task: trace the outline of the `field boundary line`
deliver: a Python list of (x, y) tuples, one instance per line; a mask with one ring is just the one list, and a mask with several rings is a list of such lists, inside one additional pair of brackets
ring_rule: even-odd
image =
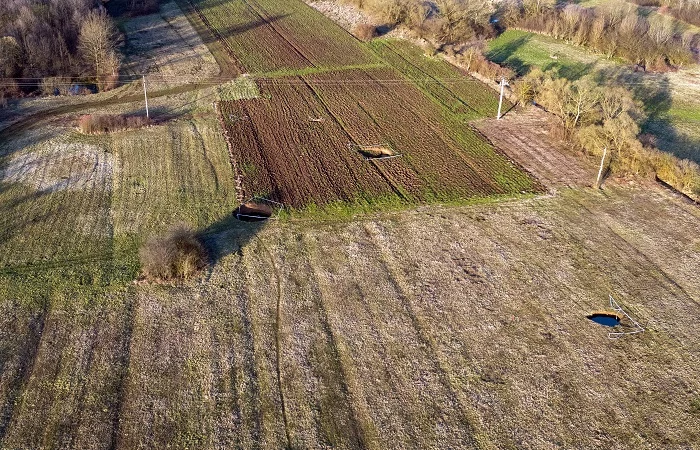
[[(477, 127), (469, 125), (469, 128), (477, 135), (483, 139), (486, 143), (492, 147), (494, 151), (510, 162), (515, 167), (530, 177), (535, 182), (536, 186), (532, 186), (537, 190), (535, 192), (540, 189), (544, 192), (553, 192), (553, 190), (544, 185), (543, 181), (532, 172), (525, 168), (521, 163), (510, 156), (502, 149), (497, 145)], [(481, 119), (485, 121), (489, 119)]]
[[(192, 0), (177, 0), (178, 4), (183, 1), (187, 3), (192, 11), (195, 13), (202, 23), (209, 31), (215, 39), (215, 41), (219, 43), (231, 59), (237, 71), (241, 73), (241, 65), (233, 50), (228, 42), (215, 27), (213, 27), (206, 16)], [(200, 37), (204, 43), (208, 46), (204, 37), (200, 35)], [(195, 31), (200, 34), (197, 30), (197, 27), (192, 24)], [(220, 67), (221, 72), (225, 71), (224, 67)], [(188, 16), (184, 10), (186, 18)], [(215, 55), (213, 51), (211, 55)]]
[(234, 177), (236, 194), (236, 198), (239, 204), (243, 204), (245, 197), (245, 190), (243, 184), (243, 179), (242, 172), (234, 155), (234, 148), (230, 134), (226, 126), (222, 111), (221, 112), (220, 102), (214, 102), (214, 108), (227, 145), (230, 165), (231, 165)]

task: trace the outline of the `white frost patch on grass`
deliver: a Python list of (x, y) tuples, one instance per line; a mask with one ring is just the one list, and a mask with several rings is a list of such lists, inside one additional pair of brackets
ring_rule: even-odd
[(110, 190), (113, 166), (113, 156), (109, 153), (105, 153), (99, 146), (77, 143), (49, 143), (46, 151), (36, 151), (17, 156), (10, 160), (8, 164), (0, 169), (0, 180), (9, 183), (21, 183), (29, 185), (42, 192), (54, 192), (69, 189), (74, 190), (89, 189)]

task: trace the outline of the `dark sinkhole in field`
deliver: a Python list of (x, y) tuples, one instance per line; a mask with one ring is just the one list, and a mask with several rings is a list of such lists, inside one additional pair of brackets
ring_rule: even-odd
[(619, 325), (621, 320), (619, 316), (613, 313), (594, 313), (587, 316), (587, 318), (599, 324), (604, 326), (613, 327)]
[(269, 206), (264, 204), (252, 202), (247, 202), (235, 209), (233, 215), (239, 220), (249, 222), (255, 222), (264, 221), (268, 219), (272, 216), (273, 212), (272, 208)]

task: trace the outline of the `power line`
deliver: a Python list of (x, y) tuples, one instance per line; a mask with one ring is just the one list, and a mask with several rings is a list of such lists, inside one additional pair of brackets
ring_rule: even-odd
[[(256, 82), (280, 84), (303, 84), (307, 82), (318, 84), (400, 84), (426, 83), (431, 84), (454, 83), (464, 83), (487, 84), (474, 78), (460, 77), (438, 78), (434, 77), (418, 78), (366, 78), (362, 79), (350, 78), (319, 79), (313, 77), (322, 75), (325, 73), (309, 74), (282, 74), (278, 76), (257, 76), (253, 74), (243, 75), (234, 78), (226, 77), (193, 78), (188, 76), (155, 74), (123, 75), (114, 80), (126, 82), (141, 81), (143, 77), (148, 77), (149, 81), (179, 82), (202, 85), (217, 85), (229, 82), (249, 79)], [(687, 82), (674, 82), (670, 80), (662, 80), (651, 79), (642, 81), (615, 81), (615, 85), (632, 86), (644, 86), (664, 81), (668, 83), (670, 87), (690, 87), (700, 89), (700, 81), (698, 84)], [(15, 77), (2, 77), (0, 81), (0, 86), (35, 86), (47, 78)], [(69, 86), (92, 83), (81, 81), (64, 81), (49, 83), (50, 86)]]

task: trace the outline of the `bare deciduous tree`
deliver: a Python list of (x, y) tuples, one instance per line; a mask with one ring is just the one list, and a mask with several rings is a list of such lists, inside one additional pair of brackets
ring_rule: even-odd
[(80, 52), (84, 59), (91, 67), (95, 76), (98, 78), (115, 74), (119, 66), (117, 52), (117, 47), (120, 41), (120, 36), (110, 18), (103, 12), (95, 11), (91, 11), (82, 24), (80, 29), (79, 46)]

